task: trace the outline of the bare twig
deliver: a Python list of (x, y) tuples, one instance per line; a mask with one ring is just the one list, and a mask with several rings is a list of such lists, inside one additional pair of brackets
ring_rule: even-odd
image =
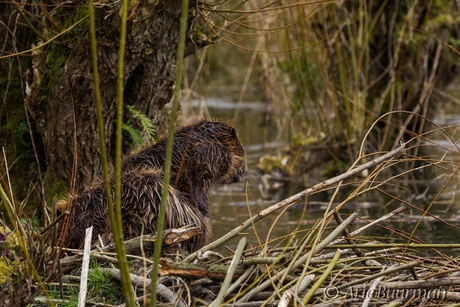
[[(407, 208), (403, 207), (399, 207), (399, 208), (391, 212), (360, 228), (350, 233), (350, 236), (354, 236), (360, 233), (374, 225), (375, 225), (382, 222), (403, 211)], [(339, 244), (344, 242), (345, 241), (344, 237), (343, 239), (339, 239), (332, 242), (331, 245)]]
[(228, 269), (228, 272), (222, 285), (218, 295), (211, 305), (209, 306), (212, 307), (217, 307), (221, 305), (227, 292), (227, 290), (230, 285), (230, 283), (234, 274), (239, 260), (243, 252), (244, 248), (246, 244), (246, 237), (243, 237), (240, 241), (238, 245), (237, 250), (231, 263)]
[(86, 234), (84, 246), (84, 251), (82, 269), (80, 284), (80, 290), (78, 302), (78, 307), (85, 307), (87, 289), (88, 273), (90, 256), (91, 242), (92, 236), (93, 226), (92, 226), (87, 229), (86, 230)]

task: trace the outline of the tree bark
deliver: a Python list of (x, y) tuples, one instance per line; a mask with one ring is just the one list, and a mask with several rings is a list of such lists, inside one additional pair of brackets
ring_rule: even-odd
[[(45, 147), (48, 177), (48, 184), (57, 180), (69, 187), (73, 181), (77, 193), (96, 179), (100, 172), (101, 167), (91, 55), (89, 27), (89, 18), (61, 38), (63, 44), (47, 45), (37, 50), (33, 57), (33, 66), (26, 74), (27, 91), (26, 104), (28, 109), (35, 121)], [(167, 119), (167, 114), (162, 113), (163, 106), (171, 100), (173, 93), (173, 72), (175, 67), (179, 32), (180, 0), (167, 1), (161, 0), (156, 3), (142, 2), (130, 8), (126, 49), (124, 71), (124, 105), (130, 105), (150, 118), (155, 126), (161, 128)], [(117, 103), (117, 73), (120, 26), (119, 7), (110, 4), (97, 11), (96, 18), (100, 86), (103, 111), (107, 151), (111, 153)], [(88, 14), (87, 5), (81, 2), (78, 8), (58, 7), (52, 18), (61, 32)], [(199, 48), (206, 44), (202, 41), (189, 41), (187, 42)], [(130, 124), (135, 128), (141, 127), (131, 116)], [(75, 176), (71, 175), (74, 162), (77, 170)], [(125, 111), (124, 119), (129, 120), (131, 114)], [(156, 13), (153, 17), (141, 22), (134, 22), (148, 17)], [(73, 156), (76, 150), (76, 162)]]

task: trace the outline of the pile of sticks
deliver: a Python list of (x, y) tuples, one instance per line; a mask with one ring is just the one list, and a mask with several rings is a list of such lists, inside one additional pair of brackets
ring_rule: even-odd
[[(179, 260), (163, 257), (160, 264), (160, 280), (157, 288), (160, 301), (168, 302), (174, 306), (189, 306), (193, 304), (215, 306), (287, 306), (292, 305), (305, 306), (312, 304), (323, 306), (336, 306), (401, 305), (427, 303), (433, 304), (453, 302), (460, 302), (460, 266), (456, 260), (436, 250), (443, 247), (451, 253), (456, 249), (460, 248), (460, 244), (384, 244), (374, 241), (359, 245), (354, 238), (363, 231), (380, 224), (403, 211), (404, 206), (350, 233), (346, 230), (359, 215), (355, 212), (337, 226), (321, 241), (308, 240), (308, 235), (292, 246), (271, 248), (265, 245), (255, 248), (248, 244), (245, 237), (241, 237), (238, 246), (231, 257), (224, 257), (212, 250), (202, 251)], [(88, 272), (85, 268), (85, 254), (105, 263), (112, 264), (117, 262), (112, 245), (96, 250), (68, 250), (67, 254), (74, 251), (74, 255), (61, 259), (61, 267), (65, 269), (83, 263), (83, 268), (80, 278), (65, 274), (63, 279), (68, 282), (83, 281)], [(154, 236), (144, 236), (125, 242), (131, 258), (147, 264), (146, 272), (153, 262), (138, 255), (142, 247), (146, 253), (153, 247)], [(131, 281), (139, 295), (138, 300), (148, 297), (148, 293), (144, 291), (150, 287), (150, 278), (131, 273)], [(119, 270), (108, 265), (102, 271), (117, 279), (121, 278)], [(189, 226), (182, 229), (170, 230), (165, 233), (166, 237), (189, 231)], [(435, 256), (423, 257), (420, 249), (432, 249)], [(336, 220), (341, 218), (335, 213)]]
[[(248, 243), (241, 233), (271, 213), (295, 203), (314, 192), (334, 184), (340, 185), (342, 181), (378, 164), (382, 170), (382, 165), (404, 151), (404, 143), (401, 147), (332, 179), (327, 180), (261, 211), (222, 237), (194, 253), (184, 257), (169, 257), (165, 253), (160, 262), (160, 279), (157, 285), (158, 301), (174, 306), (206, 305), (211, 306), (305, 306), (313, 304), (319, 306), (387, 306), (430, 304), (444, 305), (453, 302), (460, 302), (460, 267), (454, 256), (460, 244), (424, 244), (411, 234), (405, 243), (383, 243), (368, 237), (364, 243), (357, 235), (370, 227), (376, 227), (406, 209), (402, 207), (350, 233), (348, 229), (360, 214), (355, 212), (343, 220), (338, 211), (340, 206), (332, 210), (330, 205), (326, 210), (323, 217), (310, 229), (302, 232), (296, 230), (282, 239), (283, 245), (271, 246), (267, 243), (255, 245)], [(109, 265), (101, 269), (115, 279), (120, 279), (120, 273), (113, 264), (118, 261), (112, 245), (94, 250), (65, 250), (69, 256), (59, 260), (60, 273), (68, 281), (81, 281), (80, 291), (86, 287), (84, 281), (88, 273), (87, 263), (90, 256)], [(124, 242), (129, 259), (135, 259), (144, 266), (143, 272), (149, 272), (152, 261), (145, 257), (153, 247), (155, 235), (148, 235)], [(166, 245), (175, 246), (199, 233), (199, 229), (190, 226), (166, 231), (164, 241)], [(140, 301), (148, 298), (151, 281), (148, 274), (138, 274), (132, 272), (131, 280)], [(237, 247), (228, 258), (221, 255), (216, 250), (237, 236), (240, 240)], [(65, 275), (74, 267), (83, 263), (80, 277)], [(334, 218), (338, 226), (329, 226)], [(424, 257), (426, 249), (431, 255)], [(97, 303), (101, 306), (109, 305)]]

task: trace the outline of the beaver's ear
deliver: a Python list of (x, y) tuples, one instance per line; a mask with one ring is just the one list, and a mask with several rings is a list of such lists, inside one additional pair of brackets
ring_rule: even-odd
[(238, 136), (237, 135), (235, 128), (231, 127), (230, 128), (230, 133), (229, 131), (230, 135), (230, 136), (234, 137)]

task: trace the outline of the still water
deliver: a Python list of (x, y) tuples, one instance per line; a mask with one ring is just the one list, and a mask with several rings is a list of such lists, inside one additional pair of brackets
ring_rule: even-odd
[[(273, 154), (286, 148), (288, 141), (288, 131), (278, 131), (279, 117), (265, 103), (251, 102), (235, 103), (229, 99), (208, 98), (207, 100), (195, 101), (189, 106), (189, 114), (197, 114), (229, 121), (235, 126), (245, 147), (249, 169), (256, 170), (260, 157), (267, 154)], [(280, 188), (268, 193), (264, 187), (262, 173), (249, 175), (245, 181), (236, 184), (220, 186), (213, 190), (210, 197), (210, 214), (213, 226), (213, 239), (219, 238), (262, 210), (279, 201), (328, 178), (321, 178), (318, 171), (301, 178), (297, 178), (286, 188)], [(333, 189), (309, 197), (307, 206), (304, 201), (288, 209), (282, 214), (278, 212), (261, 220), (255, 225), (255, 229), (249, 228), (244, 233), (249, 243), (255, 246), (270, 240), (288, 235), (298, 227), (302, 230), (309, 229), (318, 219), (322, 218), (326, 207), (333, 194)], [(433, 201), (446, 182), (449, 173), (443, 174), (440, 170), (423, 169), (418, 172), (427, 172), (426, 180), (414, 179), (395, 180), (394, 189), (390, 189), (392, 194), (401, 200), (420, 208), (427, 208)], [(404, 203), (379, 193), (367, 193), (350, 201), (339, 212), (347, 215), (356, 209), (360, 209), (360, 217), (372, 220), (380, 217), (404, 205)], [(450, 180), (430, 209), (430, 213), (447, 221), (456, 227), (460, 227), (460, 205), (454, 200), (460, 189), (458, 178)], [(415, 235), (427, 243), (457, 243), (460, 231), (430, 217), (426, 217), (418, 227)], [(406, 206), (407, 210), (381, 225), (404, 231), (408, 237), (421, 217), (421, 212)], [(361, 235), (378, 237), (389, 242), (405, 243), (407, 239), (381, 227), (375, 226)], [(444, 110), (433, 119), (439, 124), (460, 124), (460, 116), (451, 116), (451, 110)], [(438, 145), (423, 146), (423, 151), (420, 155), (438, 156), (443, 154)], [(335, 201), (339, 202), (345, 199), (359, 185), (350, 185), (340, 191)], [(439, 144), (450, 146), (445, 136), (440, 134), (433, 137)], [(228, 247), (234, 249), (240, 238), (236, 238), (227, 243)], [(358, 220), (352, 229), (362, 227), (365, 222)], [(450, 131), (454, 136), (457, 131)], [(224, 246), (220, 251), (225, 252)], [(269, 244), (275, 245), (278, 241)]]

